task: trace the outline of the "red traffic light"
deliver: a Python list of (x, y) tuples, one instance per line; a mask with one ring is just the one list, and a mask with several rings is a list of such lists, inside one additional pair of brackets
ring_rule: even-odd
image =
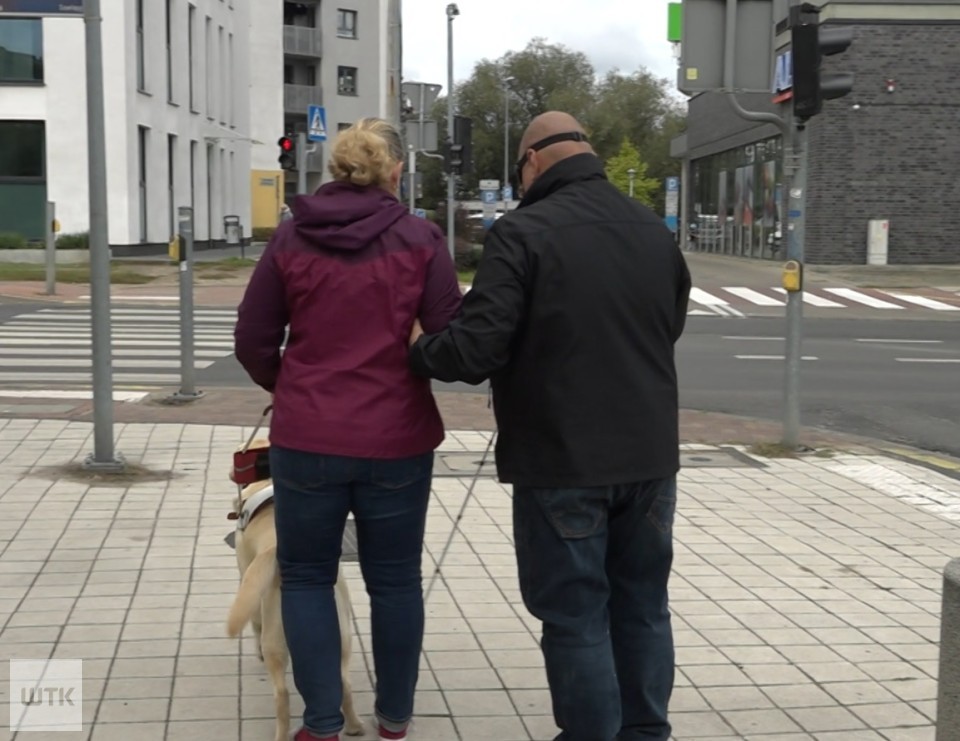
[(294, 147), (294, 143), (292, 139), (288, 137), (281, 137), (278, 142), (278, 144), (283, 151), (287, 152), (292, 151)]

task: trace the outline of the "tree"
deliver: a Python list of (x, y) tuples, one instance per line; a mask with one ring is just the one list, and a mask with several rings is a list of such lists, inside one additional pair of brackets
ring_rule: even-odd
[(606, 161), (605, 166), (607, 177), (619, 190), (626, 194), (630, 194), (630, 170), (634, 170), (633, 187), (633, 197), (648, 206), (652, 206), (654, 195), (659, 188), (659, 182), (655, 179), (646, 176), (647, 166), (642, 160), (639, 151), (628, 139), (624, 138), (618, 153)]
[[(503, 179), (505, 160), (511, 172), (523, 131), (532, 118), (548, 110), (565, 110), (582, 121), (597, 155), (605, 161), (619, 154), (624, 138), (638, 151), (640, 160), (647, 164), (646, 177), (662, 182), (664, 177), (677, 174), (679, 166), (670, 156), (670, 141), (681, 133), (685, 124), (682, 109), (669, 95), (669, 83), (642, 68), (628, 75), (615, 69), (598, 81), (594, 68), (584, 54), (534, 37), (522, 51), (510, 52), (495, 60), (485, 59), (476, 64), (470, 78), (457, 85), (457, 113), (473, 120), (473, 172), (462, 179), (458, 192), (468, 196), (475, 193), (480, 179)], [(446, 191), (441, 163), (421, 156), (419, 163), (424, 179), (424, 203), (428, 206), (444, 200)], [(432, 116), (439, 124), (441, 145), (446, 142), (446, 99), (439, 99)], [(664, 196), (663, 188), (654, 188), (651, 203), (662, 212)], [(505, 108), (509, 107), (509, 149), (504, 153)]]

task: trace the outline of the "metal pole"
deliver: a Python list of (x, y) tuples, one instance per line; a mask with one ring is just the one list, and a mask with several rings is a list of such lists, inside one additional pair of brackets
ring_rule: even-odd
[(297, 135), (297, 168), (298, 180), (297, 193), (303, 195), (307, 193), (307, 135), (302, 132)]
[(180, 249), (179, 261), (180, 315), (181, 388), (173, 397), (179, 400), (191, 400), (203, 395), (196, 390), (194, 351), (193, 264), (194, 222), (193, 211), (190, 207), (179, 207), (178, 218)]
[[(740, 104), (734, 91), (737, 0), (726, 0), (726, 20), (724, 62), (724, 89), (735, 112), (746, 120), (774, 124), (780, 129), (784, 145), (782, 199), (783, 205), (782, 224), (788, 224), (788, 259), (798, 261), (802, 269), (804, 253), (804, 216), (806, 165), (806, 131), (797, 131), (795, 143), (792, 110), (786, 119), (771, 113), (746, 111)], [(799, 441), (800, 413), (800, 385), (799, 376), (802, 348), (802, 307), (803, 297), (802, 290), (788, 293), (786, 307), (785, 376), (782, 444), (786, 447), (795, 448)], [(790, 6), (800, 5), (801, 0), (790, 0)]]
[(46, 262), (46, 295), (56, 295), (56, 234), (55, 227), (56, 213), (55, 204), (51, 202), (46, 202), (46, 250), (45, 254)]
[[(796, 448), (799, 443), (800, 427), (800, 371), (802, 359), (802, 336), (803, 294), (802, 280), (800, 290), (787, 292), (786, 320), (783, 437), (782, 444), (788, 448)], [(792, 176), (784, 179), (789, 185), (785, 199), (788, 205), (787, 216), (789, 220), (787, 247), (787, 259), (798, 262), (803, 269), (805, 237), (805, 210), (807, 167), (807, 131), (805, 126), (799, 126), (796, 131), (792, 155), (788, 148), (784, 153), (785, 165), (794, 171)], [(788, 159), (796, 159), (796, 168)]]
[[(448, 5), (448, 60), (447, 131), (449, 143), (454, 145), (454, 116), (455, 100), (454, 83), (453, 28), (454, 15), (450, 12), (450, 8)], [(451, 258), (455, 258), (455, 213), (456, 177), (451, 168), (447, 183), (447, 232), (448, 248)]]
[[(691, 171), (689, 154), (686, 154), (682, 161), (681, 179), (680, 220), (679, 228), (680, 232), (680, 248), (684, 251), (688, 249), (689, 243), (690, 194), (691, 186)], [(724, 221), (719, 220), (722, 228)]]
[(114, 451), (113, 421), (110, 283), (110, 257), (108, 237), (106, 159), (102, 27), (100, 0), (87, 0), (84, 5), (86, 65), (88, 164), (91, 338), (94, 433), (94, 449), (84, 462), (85, 468), (105, 472), (121, 472), (126, 468), (123, 458)]
[(509, 128), (510, 124), (509, 109), (510, 96), (509, 79), (505, 79), (504, 84), (504, 96), (505, 100), (504, 111), (504, 167), (502, 189), (504, 208), (504, 215), (508, 210), (508, 201), (506, 195), (506, 191), (509, 181), (509, 156)]
[(409, 191), (408, 195), (409, 201), (409, 213), (414, 215), (416, 207), (416, 151), (413, 145), (409, 145)]

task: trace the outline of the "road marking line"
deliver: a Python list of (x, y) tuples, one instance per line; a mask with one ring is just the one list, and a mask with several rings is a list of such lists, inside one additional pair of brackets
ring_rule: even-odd
[(723, 336), (723, 339), (727, 340), (742, 341), (784, 341), (785, 338), (781, 337), (757, 336)]
[(885, 293), (896, 299), (934, 310), (941, 311), (960, 311), (960, 306), (956, 306), (948, 304), (932, 299), (926, 297), (906, 294), (902, 294), (885, 291)]
[(911, 363), (928, 363), (951, 364), (960, 364), (960, 358), (896, 358), (896, 362)]
[(943, 344), (942, 340), (909, 339), (887, 339), (866, 338), (862, 339), (856, 339), (856, 342), (867, 343), (878, 343), (901, 344)]
[(902, 310), (904, 307), (885, 301), (849, 288), (824, 288), (823, 290), (835, 295), (842, 297), (873, 308), (884, 309)]
[[(25, 356), (49, 356), (53, 357), (66, 356), (75, 356), (92, 357), (90, 348), (61, 348), (31, 347), (0, 347), (0, 356), (10, 355)], [(179, 348), (173, 347), (169, 349), (113, 349), (112, 352), (115, 357), (141, 357), (145, 358), (158, 357), (178, 358), (180, 354)], [(196, 357), (221, 359), (225, 355), (221, 350), (213, 350), (195, 349), (194, 353)]]
[[(179, 316), (181, 312), (177, 309), (159, 308), (161, 309), (111, 307), (111, 314), (146, 314)], [(194, 316), (206, 315), (225, 316), (236, 316), (238, 312), (234, 309), (216, 309), (198, 308), (194, 310)], [(37, 313), (48, 314), (81, 314), (89, 317), (90, 310), (84, 309), (45, 308), (37, 310)]]
[[(846, 304), (842, 304), (820, 296), (809, 291), (803, 291), (803, 301), (813, 306), (824, 308), (847, 308)], [(786, 295), (787, 291), (781, 287), (775, 287), (773, 290), (779, 293)]]
[[(735, 355), (734, 358), (742, 360), (785, 360), (785, 356), (781, 355)], [(801, 360), (810, 361), (816, 361), (820, 359), (816, 356), (803, 356)]]
[(690, 293), (690, 300), (696, 303), (706, 306), (727, 306), (730, 304), (726, 300), (717, 297), (697, 287), (692, 287)]
[[(182, 365), (180, 359), (139, 359), (113, 358), (112, 365), (119, 368), (136, 368), (153, 369), (178, 368)], [(44, 363), (44, 368), (90, 368), (92, 360), (85, 358), (63, 358), (51, 363)], [(31, 363), (29, 358), (18, 357), (14, 358), (0, 357), (0, 367), (18, 367), (33, 375), (33, 371), (37, 366), (36, 362)], [(215, 361), (201, 360), (195, 362), (194, 367), (199, 370), (206, 369), (213, 365)]]
[[(181, 343), (177, 340), (123, 339), (114, 339), (111, 344), (115, 346), (138, 347), (179, 347)], [(202, 340), (195, 343), (196, 348), (222, 348), (231, 353), (234, 347), (234, 342)], [(31, 339), (20, 336), (6, 338), (0, 332), (0, 338), (8, 345), (17, 345), (34, 346), (42, 343), (37, 339)], [(57, 339), (55, 344), (66, 346), (91, 346), (91, 341), (89, 337), (84, 339), (80, 338), (74, 339)], [(44, 342), (50, 338), (43, 337)]]
[[(180, 301), (180, 296), (128, 296), (122, 295), (120, 296), (115, 296), (111, 299), (116, 302), (129, 301)], [(92, 298), (88, 295), (81, 295), (79, 298), (83, 300), (89, 300)]]
[[(32, 399), (43, 398), (77, 400), (92, 400), (93, 396), (92, 390), (53, 390), (21, 389), (17, 390), (7, 389), (0, 389), (0, 398), (13, 398)], [(115, 402), (137, 402), (148, 396), (150, 392), (141, 392), (125, 391), (113, 389), (112, 397)]]
[[(27, 376), (21, 371), (15, 372), (0, 372), (0, 382), (30, 383), (49, 382), (69, 382), (86, 385), (92, 383), (92, 372), (44, 372), (32, 373)], [(148, 382), (152, 383), (171, 384), (179, 383), (181, 379), (179, 373), (165, 373), (159, 374), (127, 372), (113, 373), (113, 380), (118, 383), (141, 383)]]
[[(31, 315), (19, 317), (51, 322), (60, 321), (81, 323), (91, 321), (90, 314), (44, 314), (39, 313)], [(127, 315), (123, 316), (123, 321), (152, 322), (169, 322), (177, 320), (175, 315), (139, 314), (134, 315)], [(209, 324), (226, 324), (231, 325), (235, 324), (236, 319), (226, 316), (206, 316), (200, 317), (195, 315), (195, 318)]]
[(763, 306), (784, 306), (784, 302), (778, 299), (772, 298), (753, 289), (746, 287), (723, 287), (723, 290), (756, 305)]

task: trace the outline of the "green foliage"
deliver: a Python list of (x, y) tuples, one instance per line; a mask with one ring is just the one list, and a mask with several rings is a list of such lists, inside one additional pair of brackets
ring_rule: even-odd
[[(670, 81), (657, 78), (644, 68), (628, 74), (615, 69), (598, 81), (594, 67), (583, 53), (534, 37), (522, 51), (510, 52), (495, 60), (485, 59), (476, 64), (471, 77), (457, 86), (457, 113), (473, 119), (473, 173), (464, 178), (457, 195), (469, 197), (476, 192), (479, 179), (503, 179), (505, 162), (512, 171), (523, 131), (531, 119), (548, 110), (564, 110), (581, 120), (599, 157), (605, 162), (619, 154), (624, 138), (638, 150), (641, 161), (647, 164), (646, 175), (658, 183), (645, 199), (661, 213), (664, 200), (663, 179), (679, 173), (679, 164), (669, 156), (670, 141), (685, 130), (684, 109), (671, 95)], [(427, 208), (439, 206), (447, 196), (441, 160), (419, 157), (418, 168), (424, 175), (422, 204)], [(447, 100), (439, 99), (431, 117), (438, 121), (442, 148), (446, 141)], [(509, 147), (505, 153), (504, 132), (507, 105), (509, 109)]]
[(58, 237), (56, 241), (56, 248), (59, 249), (89, 250), (89, 235), (86, 231), (82, 233), (64, 234)]
[(28, 246), (26, 238), (20, 234), (7, 232), (0, 232), (0, 249), (4, 250), (15, 249), (23, 249)]
[(252, 229), (252, 241), (257, 242), (269, 242), (276, 230), (276, 227), (256, 227)]
[(633, 187), (633, 197), (648, 206), (653, 206), (653, 197), (660, 185), (659, 181), (646, 176), (648, 166), (642, 161), (639, 150), (625, 137), (618, 153), (606, 161), (605, 166), (607, 177), (620, 191), (626, 194), (630, 194), (630, 170), (634, 170)]

